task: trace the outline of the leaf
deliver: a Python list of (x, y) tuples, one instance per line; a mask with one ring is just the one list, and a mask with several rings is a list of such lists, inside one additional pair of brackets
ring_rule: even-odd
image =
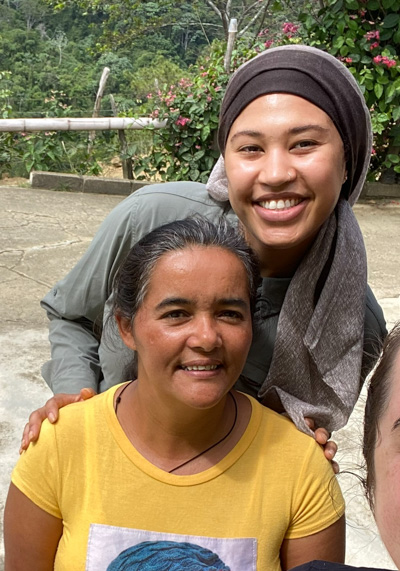
[(377, 0), (368, 0), (367, 5), (366, 5), (368, 10), (377, 10), (380, 8), (379, 1)]
[(337, 49), (340, 49), (344, 44), (345, 40), (343, 36), (338, 36), (333, 42), (333, 47)]
[(357, 10), (359, 9), (358, 2), (355, 0), (346, 0), (346, 8), (350, 10)]
[(388, 153), (387, 157), (391, 162), (392, 164), (396, 164), (400, 163), (400, 159), (399, 155), (389, 154)]
[(389, 9), (394, 4), (396, 0), (383, 0), (382, 4), (383, 4), (384, 9)]
[(392, 112), (393, 118), (394, 121), (398, 121), (400, 118), (400, 106), (398, 106), (394, 108)]
[(374, 86), (374, 92), (378, 100), (379, 99), (380, 99), (383, 93), (383, 86), (377, 83)]
[(391, 13), (386, 16), (383, 21), (382, 26), (384, 28), (391, 28), (395, 27), (398, 23), (400, 19), (400, 15), (398, 14)]
[(335, 2), (332, 8), (332, 13), (336, 13), (342, 10), (343, 6), (343, 0), (337, 0), (339, 1)]

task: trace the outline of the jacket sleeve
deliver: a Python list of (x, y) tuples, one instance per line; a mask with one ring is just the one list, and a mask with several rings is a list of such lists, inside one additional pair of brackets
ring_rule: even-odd
[(49, 320), (49, 337), (51, 344), (51, 360), (44, 364), (42, 368), (43, 377), (53, 392), (75, 393), (85, 386), (98, 390), (102, 374), (98, 355), (100, 334), (95, 332), (95, 327), (101, 332), (104, 306), (111, 292), (112, 282), (117, 269), (135, 240), (133, 222), (137, 208), (138, 199), (131, 195), (117, 206), (104, 220), (87, 251), (66, 277), (57, 283), (43, 299), (41, 305), (47, 313)]
[(361, 374), (361, 386), (374, 366), (379, 356), (383, 342), (387, 334), (386, 324), (383, 312), (374, 295), (369, 285), (367, 291), (364, 333), (364, 345)]
[[(191, 182), (173, 182), (147, 186), (135, 192), (120, 203), (104, 220), (87, 251), (67, 276), (56, 284), (40, 303), (49, 317), (49, 336), (51, 344), (51, 360), (44, 364), (42, 371), (43, 376), (53, 392), (77, 393), (82, 387), (92, 387), (98, 392), (120, 381), (126, 360), (121, 358), (122, 342), (117, 347), (107, 351), (107, 342), (100, 344), (103, 321), (107, 314), (114, 276), (118, 268), (132, 246), (143, 236), (158, 226), (198, 212), (213, 220), (218, 220), (225, 208), (210, 198), (203, 184)], [(112, 368), (113, 378), (109, 377)]]

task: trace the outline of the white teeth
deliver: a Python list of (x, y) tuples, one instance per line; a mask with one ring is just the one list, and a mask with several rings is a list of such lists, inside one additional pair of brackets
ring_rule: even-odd
[(183, 367), (184, 370), (191, 371), (207, 371), (214, 370), (218, 368), (218, 365), (200, 365), (198, 366), (191, 366)]
[(290, 199), (283, 200), (281, 199), (277, 201), (273, 200), (261, 202), (260, 204), (263, 208), (271, 210), (281, 210), (290, 208), (295, 206), (301, 202), (301, 200), (299, 199), (294, 199), (288, 200)]

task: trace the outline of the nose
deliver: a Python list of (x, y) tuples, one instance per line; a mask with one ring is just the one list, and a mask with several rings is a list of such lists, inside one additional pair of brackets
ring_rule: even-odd
[(216, 321), (210, 316), (204, 316), (193, 321), (191, 334), (188, 339), (188, 344), (190, 348), (206, 352), (210, 352), (217, 348), (221, 347), (222, 343), (222, 338)]
[(282, 148), (276, 148), (267, 150), (265, 153), (260, 159), (259, 182), (263, 185), (269, 187), (281, 187), (295, 180), (296, 176), (296, 172), (290, 159), (290, 156), (286, 150)]

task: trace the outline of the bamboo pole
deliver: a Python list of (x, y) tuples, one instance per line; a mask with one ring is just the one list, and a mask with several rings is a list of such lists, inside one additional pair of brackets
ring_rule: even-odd
[(19, 132), (44, 131), (75, 131), (108, 130), (135, 129), (142, 129), (150, 125), (156, 129), (162, 128), (166, 126), (167, 120), (158, 121), (160, 120), (144, 117), (140, 118), (120, 117), (102, 117), (100, 118), (40, 118), (0, 119), (0, 132)]
[[(132, 161), (131, 157), (126, 157), (128, 158), (122, 159), (123, 177), (125, 179), (133, 180), (133, 176)], [(128, 148), (124, 130), (119, 129), (118, 134), (121, 147), (121, 154), (127, 155)], [(114, 116), (118, 116), (118, 112), (114, 97), (110, 94), (111, 105)]]

